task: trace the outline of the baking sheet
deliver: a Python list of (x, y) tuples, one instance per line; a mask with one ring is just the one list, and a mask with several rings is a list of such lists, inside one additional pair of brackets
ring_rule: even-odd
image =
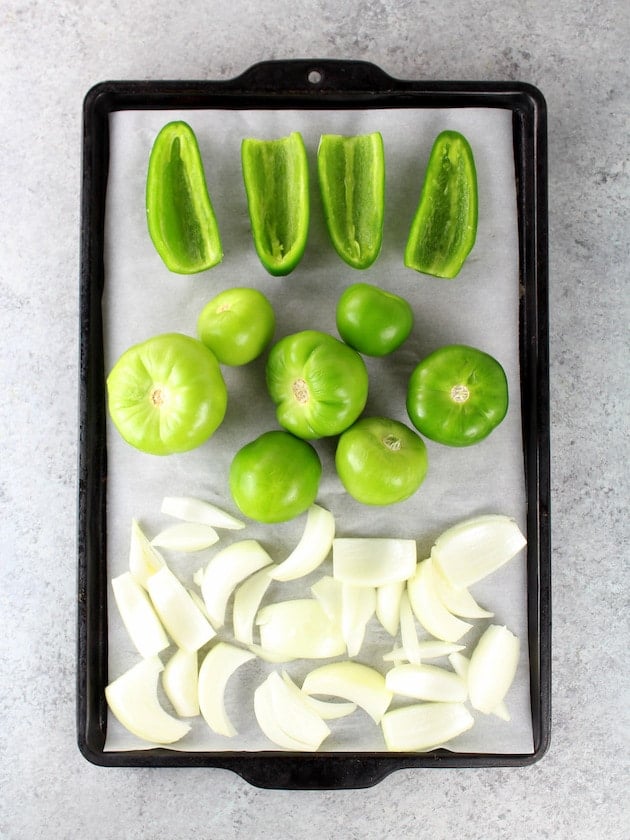
[[(334, 471), (334, 439), (314, 442), (324, 467), (318, 502), (334, 512), (338, 536), (397, 536), (416, 539), (421, 560), (439, 533), (457, 521), (481, 513), (506, 513), (526, 530), (519, 377), (518, 313), (519, 297), (517, 216), (511, 110), (486, 108), (446, 109), (122, 111), (110, 114), (110, 161), (105, 224), (105, 290), (103, 300), (105, 372), (130, 345), (162, 332), (178, 331), (194, 336), (197, 317), (206, 302), (223, 289), (243, 285), (259, 288), (270, 300), (278, 316), (275, 339), (308, 327), (336, 334), (334, 315), (336, 302), (343, 289), (357, 281), (373, 283), (408, 298), (415, 311), (415, 326), (405, 345), (386, 359), (366, 359), (371, 380), (366, 415), (386, 415), (410, 424), (405, 409), (406, 382), (417, 361), (439, 346), (450, 343), (472, 344), (498, 358), (507, 372), (511, 402), (506, 418), (487, 440), (467, 449), (451, 449), (428, 441), (429, 473), (422, 487), (411, 499), (388, 508), (366, 508), (346, 495)], [(243, 368), (223, 368), (230, 399), (224, 424), (207, 443), (192, 452), (160, 458), (137, 452), (122, 441), (108, 420), (107, 562), (109, 579), (127, 570), (131, 517), (137, 517), (150, 537), (168, 522), (159, 512), (163, 495), (196, 495), (236, 513), (227, 485), (229, 463), (237, 449), (268, 429), (278, 428), (273, 408), (264, 388), (264, 357)], [(173, 119), (185, 119), (196, 132), (220, 229), (225, 256), (221, 265), (193, 277), (170, 274), (157, 255), (147, 233), (144, 200), (146, 170), (151, 146), (161, 126)], [(479, 190), (479, 225), (476, 245), (456, 281), (433, 279), (406, 269), (401, 259), (431, 146), (437, 134), (447, 128), (465, 133), (475, 153)], [(311, 227), (304, 259), (286, 278), (272, 278), (260, 264), (252, 242), (240, 164), (240, 140), (249, 136), (273, 138), (300, 130), (309, 154), (311, 177)], [(382, 255), (370, 269), (358, 272), (346, 265), (335, 253), (325, 230), (316, 181), (316, 150), (321, 133), (359, 134), (379, 130), (383, 135), (386, 157), (386, 216)], [(526, 552), (471, 590), (481, 604), (495, 613), (492, 623), (506, 624), (522, 641), (518, 674), (506, 700), (511, 722), (475, 713), (475, 727), (446, 746), (454, 751), (509, 754), (533, 752), (527, 637)], [(283, 667), (298, 681), (319, 662), (302, 661), (276, 666), (257, 660), (240, 668), (229, 681), (225, 704), (239, 734), (231, 739), (212, 734), (202, 718), (191, 719), (192, 731), (172, 748), (181, 750), (238, 751), (275, 749), (258, 728), (253, 711), (253, 692), (271, 669)], [(306, 516), (273, 527), (249, 522), (244, 532), (225, 532), (216, 547), (198, 555), (166, 555), (169, 564), (186, 584), (215, 551), (237, 538), (258, 538), (276, 562), (282, 562), (300, 538)], [(351, 717), (331, 722), (332, 734), (321, 751), (384, 751), (382, 733), (360, 709)], [(138, 660), (109, 591), (109, 679), (114, 679)], [(358, 660), (387, 672), (381, 656), (398, 644), (372, 619)], [(263, 603), (309, 594), (310, 585), (332, 569), (329, 561), (302, 581), (271, 585)], [(127, 733), (109, 713), (105, 751), (150, 747)], [(468, 654), (489, 622), (477, 621), (464, 639)], [(229, 610), (223, 639), (231, 641)], [(414, 702), (396, 698), (392, 707)]]

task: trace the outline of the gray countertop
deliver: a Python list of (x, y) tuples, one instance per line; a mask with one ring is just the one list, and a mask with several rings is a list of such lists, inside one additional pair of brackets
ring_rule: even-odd
[[(627, 386), (629, 214), (628, 167), (630, 6), (621, 0), (435, 2), (414, 0), (208, 2), (88, 0), (84, 3), (4, 0), (0, 13), (0, 143), (4, 161), (0, 176), (0, 278), (1, 370), (0, 543), (0, 671), (0, 837), (5, 838), (304, 838), (484, 837), (619, 838), (627, 836), (628, 677), (626, 673), (628, 548), (628, 390)], [(79, 205), (82, 97), (93, 84), (106, 79), (231, 78), (259, 59), (294, 57), (365, 58), (401, 79), (525, 80), (541, 88), (549, 109), (550, 302), (553, 567), (553, 717), (551, 747), (541, 762), (524, 769), (404, 771), (365, 791), (296, 793), (259, 790), (221, 770), (101, 769), (86, 762), (77, 751), (75, 734), (76, 512)]]

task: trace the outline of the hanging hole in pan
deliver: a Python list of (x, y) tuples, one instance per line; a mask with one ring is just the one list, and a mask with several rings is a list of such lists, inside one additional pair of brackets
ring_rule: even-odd
[(318, 85), (322, 82), (323, 78), (323, 73), (317, 69), (313, 69), (308, 72), (307, 79), (310, 85)]

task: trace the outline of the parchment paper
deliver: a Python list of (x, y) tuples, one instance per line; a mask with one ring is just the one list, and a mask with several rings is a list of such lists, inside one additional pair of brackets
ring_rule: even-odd
[[(111, 151), (106, 213), (104, 320), (106, 372), (126, 348), (161, 332), (178, 331), (195, 336), (197, 318), (205, 303), (222, 290), (239, 285), (256, 286), (268, 296), (277, 314), (276, 338), (312, 327), (335, 335), (335, 304), (343, 289), (357, 280), (380, 285), (409, 299), (415, 312), (415, 329), (403, 347), (386, 359), (366, 359), (371, 378), (366, 415), (387, 415), (409, 424), (405, 409), (406, 381), (419, 360), (442, 344), (461, 343), (480, 347), (500, 360), (508, 376), (511, 403), (506, 419), (483, 443), (464, 449), (452, 449), (427, 441), (430, 468), (423, 486), (409, 501), (381, 509), (364, 507), (345, 494), (334, 470), (334, 439), (314, 443), (324, 466), (318, 502), (335, 513), (338, 536), (393, 536), (417, 539), (419, 560), (427, 556), (434, 539), (448, 526), (479, 513), (503, 513), (514, 517), (525, 533), (525, 507), (518, 360), (518, 247), (511, 111), (465, 108), (440, 110), (401, 109), (328, 111), (238, 110), (120, 112), (110, 115)], [(223, 368), (230, 396), (225, 423), (206, 444), (192, 452), (160, 458), (143, 454), (126, 445), (108, 423), (108, 578), (127, 571), (131, 517), (137, 517), (149, 537), (171, 522), (159, 513), (163, 495), (193, 495), (214, 502), (238, 515), (227, 486), (228, 466), (237, 449), (268, 429), (279, 428), (264, 386), (264, 357), (242, 368)], [(186, 119), (197, 134), (225, 251), (223, 264), (193, 277), (170, 274), (157, 255), (147, 232), (144, 195), (148, 156), (158, 130), (171, 119)], [(403, 266), (403, 252), (432, 143), (443, 129), (457, 129), (467, 135), (475, 154), (479, 188), (479, 223), (477, 241), (457, 280), (429, 279)], [(240, 142), (245, 137), (274, 138), (301, 131), (309, 154), (311, 181), (311, 226), (305, 258), (286, 278), (272, 278), (259, 263), (252, 241), (240, 166)], [(316, 176), (316, 150), (321, 133), (359, 134), (379, 130), (385, 142), (387, 183), (384, 246), (378, 261), (366, 272), (351, 269), (335, 254), (324, 226)], [(508, 753), (533, 752), (527, 640), (525, 551), (509, 564), (471, 589), (476, 599), (522, 640), (518, 675), (506, 699), (511, 722), (474, 712), (475, 727), (447, 745), (451, 750)], [(184, 750), (263, 750), (275, 748), (260, 731), (253, 712), (253, 692), (271, 669), (285, 667), (298, 682), (319, 662), (302, 660), (278, 667), (256, 660), (238, 669), (228, 684), (226, 707), (239, 734), (231, 739), (213, 734), (201, 718), (191, 719), (192, 731), (172, 748)], [(223, 532), (217, 547), (195, 555), (166, 554), (168, 564), (186, 584), (217, 549), (238, 538), (258, 538), (277, 563), (284, 559), (300, 539), (304, 517), (272, 527), (249, 522), (243, 532)], [(359, 709), (354, 715), (331, 723), (332, 734), (321, 750), (385, 751), (381, 730)], [(114, 679), (140, 659), (126, 635), (110, 590), (109, 611), (109, 679)], [(398, 644), (372, 619), (358, 660), (387, 672), (381, 655)], [(332, 569), (330, 560), (302, 582), (272, 585), (262, 603), (310, 594), (309, 586)], [(127, 733), (110, 714), (106, 750), (138, 749), (149, 746)], [(489, 621), (478, 619), (464, 639), (468, 655)], [(231, 641), (231, 610), (221, 637)], [(414, 702), (396, 698), (392, 707)]]

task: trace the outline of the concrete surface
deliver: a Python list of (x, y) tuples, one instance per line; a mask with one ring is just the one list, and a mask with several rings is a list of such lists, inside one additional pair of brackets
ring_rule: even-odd
[[(630, 7), (621, 0), (489, 0), (441, 2), (412, 0), (211, 2), (86, 0), (4, 0), (0, 8), (0, 310), (1, 338), (0, 633), (0, 837), (16, 838), (321, 838), (605, 838), (627, 837), (628, 679), (627, 675), (628, 487), (628, 168)], [(291, 793), (256, 790), (226, 771), (100, 769), (85, 762), (75, 746), (75, 578), (79, 204), (82, 98), (91, 85), (105, 79), (229, 78), (259, 59), (303, 57), (367, 58), (399, 78), (526, 80), (542, 89), (549, 107), (553, 573), (553, 723), (551, 749), (541, 762), (527, 769), (399, 772), (368, 791)]]

